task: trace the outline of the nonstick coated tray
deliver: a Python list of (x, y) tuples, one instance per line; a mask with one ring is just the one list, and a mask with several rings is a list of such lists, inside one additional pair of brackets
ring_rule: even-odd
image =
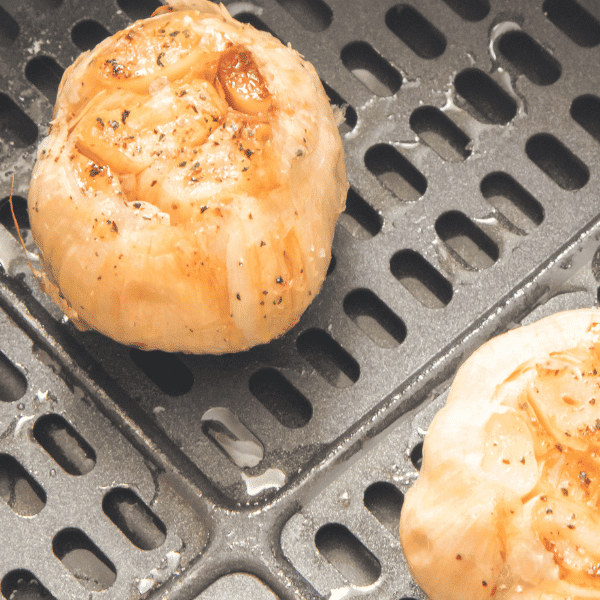
[(417, 476), (423, 438), (459, 364), (490, 336), (559, 309), (598, 305), (600, 228), (600, 8), (596, 0), (411, 0), (261, 0), (226, 3), (233, 15), (288, 42), (316, 66), (332, 102), (345, 107), (346, 121), (341, 125), (351, 191), (335, 237), (332, 261), (324, 287), (298, 325), (280, 339), (247, 352), (219, 357), (144, 352), (119, 345), (95, 333), (79, 333), (40, 291), (19, 244), (7, 201), (13, 180), (15, 210), (34, 266), (35, 256), (24, 208), (37, 145), (46, 133), (61, 73), (80, 52), (157, 8), (157, 0), (0, 0), (0, 497), (0, 591), (4, 598), (230, 600), (373, 598), (395, 600), (424, 597), (407, 572), (397, 530), (403, 495)]

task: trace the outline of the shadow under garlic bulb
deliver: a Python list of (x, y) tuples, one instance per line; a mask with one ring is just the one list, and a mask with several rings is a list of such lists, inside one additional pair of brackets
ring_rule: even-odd
[(144, 348), (195, 353), (222, 353), (244, 350), (280, 336), (294, 325), (321, 288), (329, 264), (335, 224), (344, 207), (348, 187), (342, 146), (335, 117), (315, 70), (299, 54), (270, 35), (234, 20), (225, 9), (205, 0), (187, 0), (159, 8), (151, 18), (137, 22), (80, 56), (63, 75), (49, 135), (41, 144), (31, 184), (28, 205), (33, 236), (41, 254), (41, 285), (79, 329), (94, 329), (122, 343)]

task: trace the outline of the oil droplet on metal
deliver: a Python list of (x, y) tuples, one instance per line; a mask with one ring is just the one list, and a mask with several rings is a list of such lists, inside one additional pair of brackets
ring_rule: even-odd
[(254, 496), (267, 489), (280, 489), (284, 484), (286, 480), (286, 475), (280, 469), (270, 468), (260, 475), (254, 477), (249, 476), (242, 472), (242, 477), (246, 485), (247, 495)]

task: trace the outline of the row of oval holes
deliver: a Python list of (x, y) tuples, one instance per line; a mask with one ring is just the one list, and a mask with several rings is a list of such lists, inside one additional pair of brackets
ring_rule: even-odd
[[(560, 77), (561, 65), (529, 35), (520, 30), (505, 33), (498, 42), (498, 49), (517, 69), (538, 85), (552, 84)], [(475, 108), (483, 119), (493, 123), (508, 123), (516, 114), (516, 102), (484, 73), (476, 69), (470, 69), (456, 76), (455, 87)], [(365, 42), (353, 42), (343, 49), (341, 55), (343, 64), (375, 94), (383, 96), (394, 94), (400, 89), (403, 77), (375, 49)], [(386, 16), (387, 26), (422, 58), (437, 58), (447, 45), (444, 36), (411, 6), (401, 4), (390, 9)], [(6, 95), (0, 93), (0, 123), (4, 138), (15, 145), (24, 146), (34, 143), (37, 138), (37, 128), (31, 119)], [(562, 24), (568, 14), (576, 21), (577, 27), (566, 27), (565, 32), (588, 32), (583, 39), (576, 37), (585, 47), (600, 44), (600, 23), (575, 3), (559, 0), (565, 4), (559, 7), (556, 0), (547, 0), (547, 16), (560, 15), (557, 23)], [(52, 57), (40, 55), (30, 60), (25, 69), (26, 77), (53, 103), (64, 70)], [(414, 113), (414, 120), (423, 121), (425, 131), (434, 131), (440, 127), (453, 138), (449, 148), (459, 152), (459, 158), (465, 158), (465, 147), (469, 140), (450, 121), (441, 116)], [(72, 41), (81, 51), (90, 49), (110, 34), (99, 22), (86, 20), (74, 26), (71, 32)], [(3, 15), (0, 7), (0, 22), (4, 16), (4, 26), (0, 28), (0, 42), (7, 31), (18, 34), (18, 26), (8, 14)], [(252, 13), (238, 13), (236, 17), (261, 29), (270, 31), (266, 25)], [(357, 118), (355, 110), (348, 106), (343, 132), (355, 127)], [(299, 14), (308, 14), (297, 1), (279, 0), (287, 8)], [(336, 92), (325, 84), (326, 90), (333, 102), (339, 105), (346, 104)], [(419, 133), (420, 123), (416, 121), (413, 127)], [(311, 4), (317, 0), (302, 0)], [(433, 127), (427, 124), (431, 117)]]
[[(535, 40), (523, 30), (513, 30), (502, 35), (497, 42), (497, 48), (502, 57), (519, 72), (526, 76), (533, 84), (544, 86), (555, 83), (561, 75), (561, 64)], [(380, 96), (388, 96), (398, 92), (402, 83), (402, 78), (399, 72), (391, 65), (370, 45), (364, 42), (353, 42), (342, 50), (341, 57), (343, 64), (373, 93)], [(385, 21), (391, 31), (395, 34), (422, 59), (434, 59), (442, 55), (446, 47), (446, 37), (413, 7), (408, 5), (396, 5), (387, 12)], [(561, 16), (569, 16), (578, 23), (575, 27), (563, 27), (564, 21), (556, 20), (556, 24), (574, 41), (584, 47), (592, 47), (600, 44), (600, 23), (592, 16), (574, 2), (564, 2), (560, 8), (555, 0), (549, 0), (543, 4), (551, 11), (545, 14), (551, 19), (561, 10)], [(491, 115), (491, 119), (499, 119), (504, 117), (497, 115)], [(487, 90), (481, 94), (489, 94), (492, 90)], [(474, 88), (470, 93), (477, 93)]]
[[(530, 137), (526, 143), (525, 152), (531, 161), (563, 189), (571, 191), (582, 188), (589, 181), (589, 169), (575, 154), (553, 135), (546, 133), (539, 133)], [(401, 201), (412, 202), (422, 197), (427, 189), (427, 181), (424, 175), (390, 144), (378, 144), (368, 149), (364, 158), (366, 167), (380, 182)], [(470, 154), (471, 139), (441, 110), (432, 106), (423, 106), (415, 110), (410, 117), (410, 124), (415, 133), (443, 159), (454, 162), (466, 159)], [(506, 124), (516, 115), (517, 107), (515, 100), (504, 91), (491, 77), (479, 70), (473, 68), (461, 72), (455, 79), (456, 90), (489, 122), (496, 124)], [(596, 140), (600, 143), (600, 98), (590, 93), (578, 97), (572, 102), (570, 110), (571, 117)], [(364, 213), (362, 230), (372, 235), (379, 231), (381, 223), (374, 211), (363, 208), (366, 203), (362, 199), (350, 198), (349, 211), (352, 217), (352, 210), (360, 216)], [(533, 213), (539, 213), (539, 209), (530, 203), (531, 196), (516, 184), (510, 184), (511, 190), (509, 200), (537, 226), (536, 217)], [(498, 180), (491, 176), (482, 182), (482, 192), (487, 199), (496, 196), (493, 190), (498, 184)], [(506, 183), (500, 183), (500, 189), (507, 191)], [(513, 197), (527, 198), (513, 203)]]
[[(116, 569), (108, 557), (79, 529), (69, 528), (61, 531), (55, 536), (52, 545), (54, 554), (88, 590), (97, 591), (109, 588), (116, 579)], [(160, 547), (166, 538), (166, 527), (140, 498), (131, 489), (116, 488), (106, 494), (101, 507), (108, 517), (134, 545), (143, 550), (150, 550)], [(318, 531), (315, 538), (316, 547), (327, 560), (355, 585), (369, 585), (378, 579), (381, 569), (378, 561), (364, 545), (344, 526), (339, 524), (327, 524)], [(73, 476), (81, 476), (90, 472), (96, 464), (95, 452), (85, 439), (61, 415), (49, 414), (39, 418), (33, 426), (33, 437), (66, 473)], [(13, 456), (0, 453), (0, 495), (15, 513), (29, 517), (38, 514), (46, 504), (46, 494), (41, 486)], [(365, 507), (390, 531), (397, 530), (404, 495), (389, 482), (376, 482), (367, 489), (364, 496)], [(25, 392), (27, 384), (23, 374), (0, 352), (0, 398), (5, 401), (18, 401)], [(51, 597), (32, 573), (22, 570), (10, 572), (3, 580), (1, 586), (2, 594), (9, 599), (17, 591), (37, 591), (41, 598)], [(414, 466), (419, 470), (422, 457), (422, 442), (413, 447), (410, 457)], [(229, 431), (236, 430), (236, 425), (229, 420)], [(235, 433), (240, 440), (245, 434), (238, 429)], [(295, 398), (284, 395), (289, 403)], [(254, 386), (261, 386), (260, 381), (255, 380)], [(243, 442), (253, 441), (249, 438)]]
[[(445, 48), (445, 37), (412, 7), (402, 4), (392, 8), (386, 15), (386, 25), (421, 56), (423, 51), (426, 59), (438, 56)], [(546, 17), (558, 27), (577, 44), (583, 47), (590, 47), (600, 43), (600, 27), (587, 11), (574, 0), (546, 0), (541, 8)], [(326, 30), (333, 22), (333, 12), (324, 0), (275, 0), (307, 31), (318, 32)], [(442, 0), (446, 5), (465, 21), (475, 22), (484, 19), (490, 12), (490, 0)], [(161, 3), (157, 0), (117, 0), (119, 7), (133, 20), (148, 17)], [(19, 34), (19, 25), (7, 12), (0, 8), (0, 45), (7, 45), (13, 42)], [(42, 10), (57, 8), (63, 0), (36, 0), (37, 8)]]
[[(316, 32), (323, 31), (329, 27), (333, 20), (333, 13), (330, 7), (322, 0), (276, 0), (302, 27), (309, 31)], [(454, 12), (466, 21), (479, 21), (486, 17), (490, 10), (489, 0), (443, 0)], [(159, 0), (116, 0), (119, 7), (133, 20), (149, 17), (160, 4)], [(580, 36), (580, 21), (584, 21), (579, 13), (583, 10), (572, 0), (560, 0), (575, 5), (575, 10), (567, 10), (566, 19), (559, 11), (559, 6), (552, 10), (552, 2), (547, 2), (551, 7), (551, 20), (556, 13), (556, 19), (560, 22), (567, 21), (565, 28), (573, 32), (575, 36)], [(20, 29), (18, 23), (5, 10), (0, 7), (0, 45), (7, 46), (15, 40), (19, 34)], [(35, 0), (36, 7), (40, 10), (54, 9), (62, 4), (62, 0)], [(420, 25), (418, 21), (412, 25)]]
[[(271, 368), (265, 368), (253, 374), (249, 381), (249, 390), (273, 416), (284, 426), (291, 429), (305, 426), (312, 419), (313, 408), (309, 400), (278, 371)], [(213, 406), (204, 413), (201, 420), (203, 433), (239, 468), (258, 466), (264, 455), (264, 447), (248, 428), (227, 408)], [(34, 437), (61, 466), (64, 470), (73, 475), (81, 475), (89, 472), (95, 463), (94, 451), (65, 420), (56, 414), (40, 418), (33, 429)], [(355, 360), (332, 339), (320, 330), (309, 330), (309, 334), (316, 338), (300, 338), (299, 347), (307, 344), (308, 359), (322, 375), (335, 385), (342, 386), (355, 382), (359, 375), (359, 367)], [(166, 392), (174, 396), (189, 391), (194, 383), (193, 374), (177, 356), (161, 352), (147, 352), (131, 349), (131, 357), (144, 373)], [(27, 391), (27, 378), (4, 354), (0, 351), (0, 401), (17, 403)], [(315, 348), (308, 347), (310, 343), (316, 344)]]
[[(52, 548), (55, 555), (84, 587), (92, 591), (98, 591), (110, 587), (116, 578), (116, 569), (112, 563), (82, 530), (72, 528), (61, 530), (54, 538)], [(133, 545), (142, 550), (152, 550), (161, 546), (166, 538), (166, 529), (163, 523), (130, 488), (114, 488), (105, 495), (102, 504), (102, 509), (105, 514)], [(94, 450), (78, 432), (61, 415), (49, 414), (39, 418), (33, 428), (33, 437), (65, 472), (73, 476), (82, 476), (90, 472), (96, 464), (96, 456)], [(43, 488), (14, 457), (7, 454), (0, 454), (0, 495), (14, 512), (22, 516), (31, 517), (37, 515), (46, 505), (47, 496)], [(17, 577), (14, 573), (3, 580), (1, 590), (6, 599), (12, 597), (14, 581), (24, 580), (20, 585), (28, 585), (26, 576)]]
[[(381, 566), (378, 560), (346, 526), (336, 523), (328, 523), (318, 530), (315, 537), (315, 545), (320, 554), (350, 582), (358, 587), (374, 584), (381, 575)], [(81, 530), (71, 528), (63, 530), (56, 535), (52, 544), (54, 553), (79, 579), (86, 588), (92, 591), (98, 591), (109, 588), (116, 578), (116, 570), (113, 564)], [(104, 498), (103, 509), (112, 521), (141, 549), (151, 549), (160, 546), (165, 538), (165, 527), (132, 491), (120, 488), (111, 492)], [(386, 529), (397, 535), (399, 520), (404, 497), (402, 493), (390, 482), (377, 482), (370, 485), (364, 493), (364, 505)], [(40, 487), (14, 458), (7, 455), (0, 455), (0, 493), (6, 500), (8, 494), (14, 511), (21, 496), (33, 496), (45, 502), (45, 495)], [(52, 600), (52, 596), (29, 570), (16, 570), (9, 573), (3, 578), (0, 588), (2, 595), (8, 599), (19, 593), (28, 593), (31, 598)], [(412, 449), (411, 462), (419, 470), (422, 457), (422, 442)]]
[[(315, 544), (319, 553), (343, 575), (348, 581), (357, 586), (366, 586), (374, 584), (381, 574), (381, 566), (378, 560), (346, 526), (338, 523), (328, 523), (318, 530), (315, 537)], [(404, 498), (403, 494), (396, 486), (389, 482), (377, 482), (370, 485), (365, 491), (363, 498), (365, 506), (385, 528), (397, 537), (401, 511)], [(417, 469), (421, 468), (423, 442), (419, 442), (413, 449), (410, 455), (413, 466)]]

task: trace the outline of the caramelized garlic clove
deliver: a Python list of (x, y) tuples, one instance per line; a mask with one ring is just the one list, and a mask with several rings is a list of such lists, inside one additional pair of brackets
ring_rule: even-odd
[(242, 46), (237, 45), (232, 47), (222, 55), (219, 65), (219, 79), (224, 90), (229, 104), (236, 110), (252, 115), (256, 115), (267, 112), (271, 104), (271, 96), (264, 79), (250, 51)]

